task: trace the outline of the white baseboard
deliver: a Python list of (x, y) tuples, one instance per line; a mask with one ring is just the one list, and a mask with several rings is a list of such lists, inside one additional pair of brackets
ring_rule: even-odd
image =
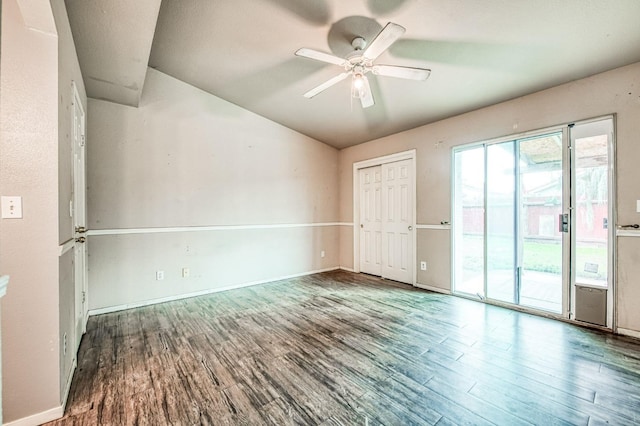
[(437, 287), (419, 283), (416, 283), (415, 286), (416, 287), (427, 290), (440, 293), (445, 294), (451, 295), (452, 293), (450, 290), (444, 289)]
[(306, 272), (251, 282), (236, 284), (228, 286), (177, 295), (138, 302), (95, 309), (89, 310), (89, 316), (99, 315), (109, 313), (135, 308), (184, 299), (194, 297), (230, 290), (263, 284), (319, 273), (333, 271), (339, 269), (339, 267), (332, 267), (323, 269)]
[(342, 266), (340, 266), (339, 269), (342, 270), (349, 272), (354, 272), (354, 269)]
[(64, 413), (64, 408), (61, 404), (60, 406), (26, 417), (9, 422), (4, 424), (4, 426), (37, 426), (63, 417)]
[(640, 331), (631, 330), (618, 327), (617, 329), (617, 333), (623, 335), (640, 339)]

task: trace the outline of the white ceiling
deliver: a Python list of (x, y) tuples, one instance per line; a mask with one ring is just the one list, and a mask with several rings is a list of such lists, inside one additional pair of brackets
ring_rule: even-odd
[[(113, 0), (107, 1), (65, 0), (88, 95), (137, 107), (143, 85), (147, 65), (249, 110), (337, 148), (350, 146), (621, 66), (640, 61), (640, 0), (289, 0), (163, 0)], [(348, 79), (309, 100), (301, 94), (343, 71), (337, 66), (293, 56), (298, 47), (307, 47), (344, 56), (354, 35), (370, 39), (389, 21), (405, 26), (406, 34), (375, 62), (429, 68), (433, 71), (428, 81), (418, 82), (371, 75), (370, 79), (376, 105), (363, 110), (357, 100), (351, 101)]]
[(161, 0), (128, 1), (124, 0), (106, 1), (66, 0), (67, 11), (88, 97), (108, 100), (130, 106), (138, 106), (142, 91)]

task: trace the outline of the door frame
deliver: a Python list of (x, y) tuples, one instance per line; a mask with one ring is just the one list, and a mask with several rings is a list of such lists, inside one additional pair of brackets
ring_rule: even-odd
[(413, 214), (413, 222), (411, 226), (413, 227), (412, 244), (413, 252), (411, 270), (411, 285), (415, 286), (417, 274), (416, 268), (417, 248), (417, 232), (416, 225), (417, 203), (416, 196), (417, 192), (416, 177), (416, 149), (409, 150), (353, 163), (353, 271), (360, 274), (360, 229), (358, 225), (360, 223), (359, 170), (366, 168), (404, 160), (410, 160), (412, 171), (413, 186), (411, 207)]

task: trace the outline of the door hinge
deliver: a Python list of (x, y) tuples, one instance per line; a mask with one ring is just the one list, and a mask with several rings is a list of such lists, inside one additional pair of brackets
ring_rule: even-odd
[(82, 303), (84, 304), (86, 300), (86, 292), (84, 291), (82, 291)]
[(81, 136), (80, 146), (83, 147), (85, 146), (85, 141), (86, 143), (85, 136), (83, 133)]

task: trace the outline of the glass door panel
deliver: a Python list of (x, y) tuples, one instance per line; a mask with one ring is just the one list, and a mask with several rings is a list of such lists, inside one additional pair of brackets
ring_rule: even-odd
[(608, 128), (602, 132), (598, 132), (593, 136), (578, 138), (574, 140), (575, 172), (575, 224), (574, 228), (576, 252), (575, 277), (576, 283), (606, 287), (608, 280), (608, 215), (609, 210), (608, 201), (609, 197), (608, 180)]
[(563, 289), (563, 236), (559, 229), (559, 217), (563, 212), (563, 149), (562, 132), (554, 134), (519, 140), (517, 147), (519, 161), (518, 166), (518, 202), (519, 206), (518, 219), (518, 259), (516, 272), (519, 279), (519, 304), (556, 313), (562, 313)]
[(475, 295), (484, 296), (484, 176), (485, 172), (484, 163), (484, 146), (472, 148), (454, 152), (454, 196), (453, 209), (454, 213), (453, 228), (453, 235), (454, 291)]
[(570, 280), (572, 317), (579, 321), (610, 327), (613, 323), (614, 311), (613, 293), (610, 287), (613, 282), (610, 272), (613, 261), (613, 253), (611, 246), (614, 241), (615, 225), (609, 223), (613, 216), (612, 200), (614, 193), (613, 188), (613, 141), (614, 123), (612, 117), (604, 119), (574, 124), (570, 131), (573, 157), (571, 178), (572, 180), (571, 197), (573, 201), (571, 236), (571, 269)]
[(517, 303), (517, 292), (515, 271), (517, 246), (515, 220), (516, 216), (515, 169), (515, 142), (511, 141), (487, 146), (486, 200), (486, 240), (487, 298), (510, 303)]

